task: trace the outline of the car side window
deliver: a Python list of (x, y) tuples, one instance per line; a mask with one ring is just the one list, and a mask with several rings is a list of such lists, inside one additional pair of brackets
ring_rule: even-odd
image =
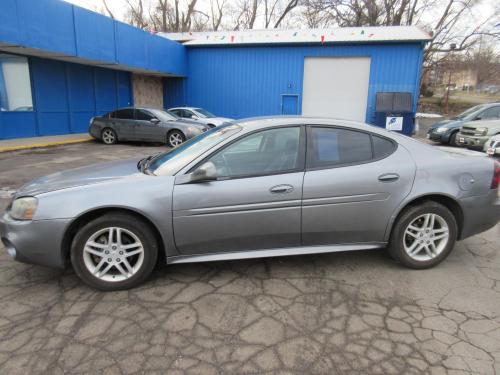
[(149, 121), (153, 119), (155, 117), (146, 111), (140, 110), (136, 110), (136, 119), (139, 120)]
[(339, 128), (321, 127), (310, 127), (308, 135), (307, 168), (315, 168), (330, 167), (361, 162), (365, 162), (371, 160), (373, 156), (370, 135), (366, 133)]
[(270, 129), (251, 134), (231, 144), (208, 159), (214, 164), (217, 170), (217, 174), (219, 178), (232, 178), (258, 176), (292, 172), (303, 168), (303, 148), (301, 142), (301, 127), (289, 127)]
[(500, 118), (500, 106), (496, 106), (485, 110), (478, 116), (482, 119), (493, 119)]
[(372, 139), (373, 149), (373, 153), (374, 159), (379, 159), (384, 158), (389, 155), (393, 153), (395, 149), (395, 143), (387, 139), (378, 136), (372, 135), (371, 134)]
[(132, 109), (122, 109), (114, 112), (114, 118), (121, 119), (134, 119), (134, 110)]
[(181, 117), (187, 118), (191, 118), (193, 117), (193, 113), (191, 111), (187, 110), (183, 110), (183, 116)]

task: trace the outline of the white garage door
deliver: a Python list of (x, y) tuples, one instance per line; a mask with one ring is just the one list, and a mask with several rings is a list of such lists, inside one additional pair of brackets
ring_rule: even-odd
[(315, 57), (313, 58), (305, 58), (302, 109), (302, 115), (340, 118), (365, 122), (370, 68), (370, 58), (333, 58)]

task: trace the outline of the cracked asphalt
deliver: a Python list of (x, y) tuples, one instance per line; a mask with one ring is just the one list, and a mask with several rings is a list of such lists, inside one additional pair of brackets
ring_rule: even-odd
[[(489, 231), (459, 243), (446, 261), (434, 269), (417, 271), (405, 269), (393, 263), (383, 251), (364, 251), (345, 253), (170, 266), (157, 269), (151, 279), (142, 287), (125, 292), (105, 293), (95, 291), (82, 284), (71, 269), (63, 271), (18, 263), (11, 260), (0, 246), (0, 374), (61, 374), (65, 373), (120, 374), (146, 373), (170, 374), (499, 374), (500, 368), (500, 224)], [(63, 169), (107, 160), (146, 155), (164, 149), (158, 146), (120, 145), (109, 147), (92, 142), (60, 147), (0, 154), (0, 211), (6, 207), (10, 191), (33, 178)]]

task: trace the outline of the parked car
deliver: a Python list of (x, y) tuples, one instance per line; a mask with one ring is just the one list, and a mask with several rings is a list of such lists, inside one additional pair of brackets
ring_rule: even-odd
[(496, 120), (486, 120), (464, 123), (459, 132), (457, 137), (457, 141), (458, 145), (473, 149), (482, 149), (487, 141), (494, 135), (500, 134), (500, 118)]
[(0, 222), (0, 237), (9, 254), (16, 260), (53, 267), (64, 267), (69, 260), (80, 278), (92, 287), (103, 290), (118, 290), (137, 286), (147, 278), (160, 257), (170, 264), (385, 248), (396, 261), (408, 267), (419, 269), (435, 266), (445, 259), (459, 240), (491, 228), (500, 219), (500, 201), (498, 191), (500, 179), (500, 164), (485, 155), (465, 156), (449, 153), (396, 133), (363, 124), (341, 120), (295, 117), (276, 117), (244, 120), (214, 128), (172, 150), (140, 160), (133, 159), (84, 167), (39, 178), (20, 188)]
[(116, 144), (121, 141), (141, 141), (165, 143), (171, 147), (175, 147), (189, 139), (201, 134), (211, 128), (206, 125), (197, 122), (179, 118), (166, 111), (152, 108), (122, 108), (109, 113), (102, 116), (98, 116), (91, 119), (89, 130), (90, 135), (108, 145)]
[(457, 145), (457, 136), (461, 126), (466, 122), (490, 119), (496, 119), (500, 118), (500, 103), (491, 103), (487, 104), (483, 104), (475, 106), (467, 110), (455, 117), (451, 119), (441, 121), (431, 126), (427, 133), (427, 138), (433, 141), (445, 144)]
[(484, 144), (483, 151), (484, 151), (490, 156), (495, 157), (499, 157), (500, 155), (500, 135), (496, 135), (492, 137)]
[(222, 125), (222, 124), (233, 121), (233, 119), (221, 117), (219, 117), (202, 108), (192, 107), (177, 107), (171, 108), (168, 111), (179, 117), (194, 120), (207, 125), (211, 127), (211, 128)]

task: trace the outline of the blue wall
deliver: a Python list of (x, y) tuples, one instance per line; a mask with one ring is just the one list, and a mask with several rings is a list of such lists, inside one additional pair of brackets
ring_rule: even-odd
[(184, 76), (186, 71), (186, 55), (185, 46), (162, 37), (156, 36), (133, 27), (60, 0), (0, 0), (0, 43), (4, 43), (93, 61), (108, 64), (119, 65), (123, 67), (144, 69), (172, 75)]
[(165, 107), (182, 105), (200, 106), (219, 115), (234, 118), (241, 118), (262, 115), (278, 115), (282, 113), (282, 94), (298, 94), (298, 110), (302, 109), (302, 94), (304, 58), (317, 56), (360, 57), (371, 57), (371, 63), (366, 122), (374, 122), (375, 93), (379, 91), (403, 91), (413, 93), (415, 111), (417, 103), (423, 47), (421, 43), (404, 43), (400, 44), (373, 44), (306, 46), (264, 46), (242, 47), (231, 46), (221, 47), (189, 47), (188, 52), (188, 77), (182, 85), (182, 80), (165, 79)]
[(133, 105), (130, 74), (126, 72), (38, 58), (29, 58), (34, 112), (0, 112), (0, 139), (87, 132), (90, 118), (113, 110), (117, 107)]

